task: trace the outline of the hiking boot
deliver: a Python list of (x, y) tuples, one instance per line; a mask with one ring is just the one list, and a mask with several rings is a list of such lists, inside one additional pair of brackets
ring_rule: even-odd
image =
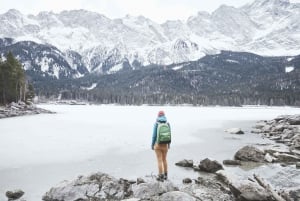
[(168, 178), (168, 173), (164, 173), (163, 176), (164, 176), (164, 180), (167, 180)]
[(164, 174), (159, 174), (156, 179), (158, 181), (159, 181), (163, 182), (164, 180)]

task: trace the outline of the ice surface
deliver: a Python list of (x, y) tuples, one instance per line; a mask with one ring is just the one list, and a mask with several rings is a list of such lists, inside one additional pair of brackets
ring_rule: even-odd
[[(105, 172), (117, 177), (130, 178), (135, 178), (157, 173), (155, 156), (150, 147), (153, 127), (158, 110), (164, 110), (171, 125), (172, 133), (172, 144), (168, 155), (170, 174), (170, 180), (180, 181), (185, 177), (197, 178), (197, 173), (177, 167), (173, 164), (183, 159), (193, 159), (196, 163), (207, 157), (221, 161), (225, 159), (230, 159), (239, 148), (245, 145), (266, 142), (257, 135), (248, 133), (257, 120), (269, 120), (280, 115), (300, 113), (300, 108), (284, 107), (231, 107), (147, 106), (79, 105), (41, 105), (41, 107), (58, 112), (54, 114), (45, 114), (4, 119), (0, 119), (0, 179), (0, 200), (4, 200), (5, 190), (20, 188), (24, 190), (28, 200), (35, 201), (41, 200), (41, 196), (54, 185), (65, 179), (74, 179), (77, 175), (100, 171)], [(239, 127), (247, 133), (245, 135), (233, 136), (223, 131), (233, 127)], [(262, 168), (262, 171), (267, 170), (269, 175), (276, 175), (275, 173), (271, 174), (269, 168)], [(244, 175), (243, 170), (232, 170)]]

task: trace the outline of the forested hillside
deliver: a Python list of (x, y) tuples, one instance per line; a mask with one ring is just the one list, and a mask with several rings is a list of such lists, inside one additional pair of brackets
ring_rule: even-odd
[(113, 74), (103, 75), (97, 75), (93, 74), (77, 79), (43, 80), (35, 80), (34, 84), (40, 97), (51, 98), (56, 100), (59, 96), (62, 99), (72, 99), (88, 101), (98, 103), (137, 104), (182, 104), (205, 105), (287, 105), (300, 106), (300, 73), (299, 56), (295, 57), (264, 57), (250, 53), (223, 51), (219, 54), (215, 55), (208, 55), (195, 62), (189, 62), (165, 66), (160, 66), (156, 65), (143, 67), (136, 70), (124, 70)]

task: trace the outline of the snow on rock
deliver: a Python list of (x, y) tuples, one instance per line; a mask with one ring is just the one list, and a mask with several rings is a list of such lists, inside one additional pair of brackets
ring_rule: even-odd
[(231, 128), (224, 131), (227, 132), (231, 134), (244, 134), (244, 131), (241, 130), (241, 128)]

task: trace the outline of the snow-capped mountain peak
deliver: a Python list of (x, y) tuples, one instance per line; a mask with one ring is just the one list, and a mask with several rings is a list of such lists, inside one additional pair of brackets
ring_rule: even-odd
[(255, 0), (255, 1), (239, 8), (223, 5), (211, 13), (199, 11), (196, 16), (189, 17), (187, 21), (174, 20), (159, 24), (143, 16), (132, 16), (128, 15), (123, 18), (111, 19), (101, 14), (85, 10), (73, 10), (56, 13), (44, 11), (36, 15), (24, 15), (16, 10), (12, 9), (0, 15), (0, 38), (10, 37), (17, 41), (33, 41), (40, 44), (51, 44), (67, 55), (69, 51), (79, 53), (83, 63), (90, 72), (102, 72), (119, 64), (115, 69), (119, 69), (121, 63), (125, 61), (132, 65), (135, 62), (143, 65), (152, 64), (168, 64), (194, 60), (206, 54), (216, 53), (222, 50), (245, 51), (266, 55), (295, 55), (300, 53), (300, 21), (300, 4), (291, 3), (287, 0)]

